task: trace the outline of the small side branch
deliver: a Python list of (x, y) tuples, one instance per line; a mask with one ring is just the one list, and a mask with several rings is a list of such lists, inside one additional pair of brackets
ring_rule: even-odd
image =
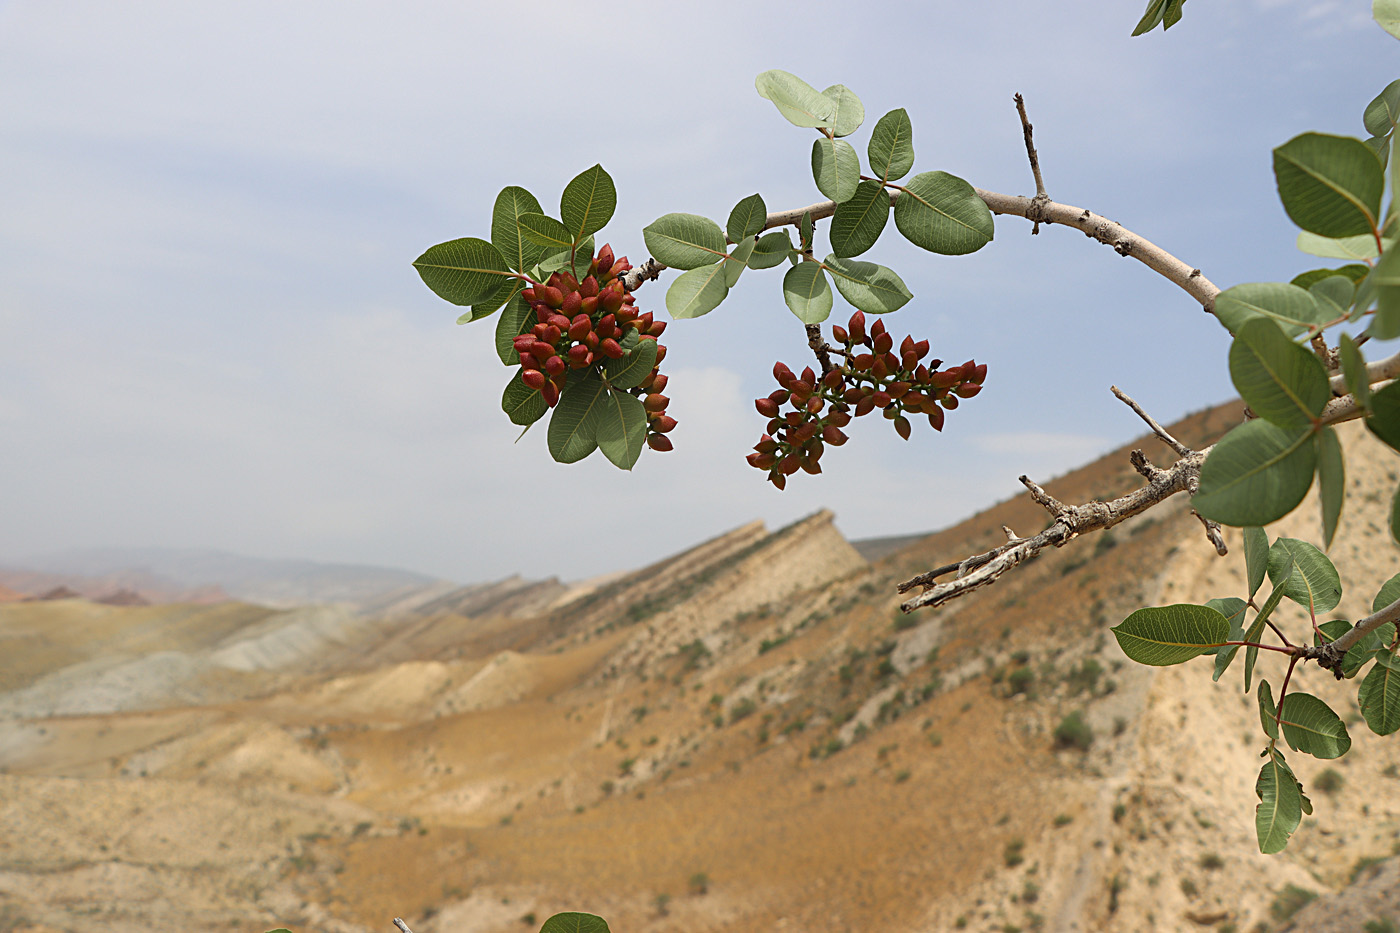
[(645, 262), (629, 271), (623, 277), (624, 287), (629, 292), (634, 291), (646, 282), (656, 280), (668, 267), (649, 257)]
[[(1021, 122), (1026, 150), (1036, 187), (1036, 195), (1032, 200), (1034, 205), (1043, 205), (1049, 201), (1042, 175), (1033, 139), (1033, 127), (1028, 119), (1023, 98), (1020, 93), (1016, 93), (1013, 98)], [(1026, 216), (1033, 221), (1032, 235), (1038, 235), (1040, 223), (1039, 210)]]
[(1149, 415), (1141, 407), (1137, 402), (1114, 385), (1110, 387), (1113, 394), (1121, 401), (1128, 405), (1149, 427), (1156, 436), (1179, 456), (1184, 457), (1191, 453), (1190, 449), (1177, 440)]
[(1388, 622), (1400, 624), (1400, 599), (1361, 620), (1350, 630), (1332, 642), (1315, 650), (1323, 654), (1319, 658), (1319, 665), (1332, 670), (1340, 678), (1340, 662), (1345, 653), (1363, 638)]
[(393, 919), (393, 924), (403, 933), (412, 933), (411, 930), (403, 919), (397, 917)]
[[(902, 594), (921, 586), (924, 591), (901, 605), (906, 612), (925, 606), (937, 606), (984, 586), (992, 584), (1010, 569), (1034, 558), (1046, 547), (1059, 547), (1083, 533), (1108, 528), (1159, 504), (1171, 496), (1194, 487), (1209, 448), (1183, 457), (1167, 470), (1157, 470), (1148, 485), (1107, 502), (1094, 501), (1081, 505), (1064, 505), (1028, 479), (1022, 478), (1032, 496), (1056, 518), (1044, 531), (1028, 538), (1015, 538), (994, 549), (903, 582), (897, 588)], [(949, 582), (937, 583), (937, 577), (956, 570), (957, 576)]]
[(808, 345), (820, 363), (822, 376), (832, 371), (833, 365), (830, 355), (832, 348), (825, 342), (819, 324), (805, 324), (805, 330), (808, 340)]
[(1228, 555), (1228, 548), (1223, 539), (1221, 525), (1204, 517), (1192, 508), (1191, 513), (1203, 524), (1207, 538), (1215, 548), (1218, 555), (1223, 557)]

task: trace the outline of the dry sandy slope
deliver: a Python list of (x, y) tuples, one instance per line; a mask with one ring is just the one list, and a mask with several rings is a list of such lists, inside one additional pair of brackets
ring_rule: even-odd
[[(1045, 516), (1022, 496), (868, 567), (821, 515), (775, 538), (750, 526), (642, 572), (619, 577), (537, 619), (408, 618), (334, 642), (318, 670), (216, 703), (9, 722), (0, 739), (0, 930), (22, 916), (55, 929), (379, 929), (399, 914), (420, 933), (517, 931), (559, 909), (595, 910), (622, 930), (750, 931), (756, 929), (929, 930), (966, 929), (1197, 930), (1205, 920), (1249, 929), (1284, 881), (1319, 890), (1344, 883), (1358, 856), (1389, 853), (1397, 821), (1384, 793), (1393, 745), (1356, 726), (1339, 794), (1312, 794), (1318, 809), (1282, 858), (1254, 853), (1252, 817), (1260, 733), (1252, 699), (1241, 700), (1238, 665), (1216, 686), (1204, 661), (1157, 672), (1124, 662), (1106, 628), (1139, 606), (1237, 593), (1240, 558), (1215, 559), (1182, 501), (1114, 530), (1111, 548), (1087, 538), (1022, 568), (992, 589), (897, 630), (893, 581), (996, 542), (1001, 524), (1036, 529)], [(1334, 555), (1346, 581), (1379, 579), (1396, 560), (1370, 498), (1397, 461), (1347, 430), (1354, 491)], [(1051, 484), (1052, 493), (1076, 502), (1138, 485), (1121, 451)], [(1070, 711), (1081, 711), (1096, 735), (1089, 752), (1055, 749), (1052, 732)], [(257, 624), (214, 643), (258, 645), (261, 658), (302, 636), (266, 639), (276, 626)], [(1222, 432), (1238, 409), (1204, 413), (1178, 430), (1189, 444)], [(1316, 537), (1311, 502), (1273, 532)], [(1324, 696), (1337, 687), (1309, 670), (1298, 683)], [(1342, 608), (1355, 618), (1370, 595), (1351, 586)], [(74, 662), (58, 655), (33, 667), (30, 680)], [(1306, 783), (1326, 765), (1289, 755)]]

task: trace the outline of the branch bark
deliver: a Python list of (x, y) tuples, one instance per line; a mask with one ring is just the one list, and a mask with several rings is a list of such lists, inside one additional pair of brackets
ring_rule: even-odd
[(1400, 599), (1361, 620), (1350, 630), (1331, 643), (1315, 648), (1306, 649), (1303, 656), (1316, 658), (1320, 666), (1333, 671), (1338, 680), (1342, 678), (1341, 662), (1346, 652), (1363, 638), (1388, 622), (1400, 625)]
[[(1195, 268), (1124, 227), (1086, 209), (1045, 199), (1002, 194), (978, 188), (973, 189), (993, 213), (1025, 217), (1034, 223), (1057, 224), (1078, 228), (1087, 236), (1112, 247), (1118, 254), (1136, 259), (1184, 290), (1208, 312), (1212, 312), (1215, 298), (1221, 291)], [(797, 224), (805, 213), (810, 213), (814, 221), (833, 216), (837, 204), (833, 201), (824, 201), (803, 207), (768, 213), (764, 229)], [(626, 275), (625, 282), (629, 292), (655, 277), (667, 267), (651, 259)], [(890, 191), (891, 203), (899, 193)], [(1400, 370), (1400, 358), (1395, 363)]]
[[(1146, 486), (1107, 502), (1094, 501), (1081, 505), (1066, 506), (1039, 490), (1046, 501), (1036, 498), (1054, 517), (1053, 524), (1035, 536), (1015, 540), (951, 566), (957, 569), (958, 576), (950, 582), (939, 584), (933, 578), (940, 574), (936, 571), (918, 576), (898, 585), (899, 592), (904, 593), (916, 587), (925, 588), (921, 594), (903, 603), (901, 608), (907, 612), (925, 606), (936, 606), (994, 582), (1010, 569), (1035, 557), (1047, 546), (1059, 547), (1086, 532), (1106, 529), (1159, 504), (1178, 492), (1195, 490), (1200, 468), (1208, 452), (1208, 448), (1181, 458), (1170, 468), (1158, 471)], [(1021, 480), (1035, 496), (1039, 487), (1023, 476)]]

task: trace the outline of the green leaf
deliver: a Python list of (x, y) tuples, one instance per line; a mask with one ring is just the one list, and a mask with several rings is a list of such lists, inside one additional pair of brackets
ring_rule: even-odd
[(451, 303), (462, 306), (472, 305), (489, 299), (501, 286), (502, 277), (510, 274), (501, 253), (490, 242), (477, 238), (461, 238), (432, 246), (413, 263), (424, 282), (433, 292)]
[(1390, 516), (1390, 524), (1392, 539), (1398, 544), (1400, 544), (1400, 486), (1398, 486), (1392, 501)]
[(589, 237), (575, 247), (567, 247), (553, 252), (546, 250), (539, 263), (542, 272), (569, 271), (579, 280), (585, 277), (593, 255), (594, 239)]
[(1314, 354), (1289, 340), (1273, 321), (1256, 319), (1245, 322), (1237, 332), (1229, 352), (1229, 365), (1232, 381), (1244, 400), (1257, 415), (1285, 429), (1295, 429), (1311, 426), (1331, 396), (1327, 373)]
[(1264, 732), (1272, 739), (1277, 741), (1279, 737), (1279, 727), (1276, 718), (1277, 711), (1269, 683), (1261, 678), (1258, 688), (1257, 694), (1261, 724)]
[(511, 300), (525, 286), (519, 279), (507, 279), (502, 282), (500, 287), (495, 294), (485, 301), (473, 305), (469, 311), (458, 318), (457, 323), (462, 324), (483, 319), (493, 314)]
[(829, 316), (834, 301), (831, 289), (819, 262), (801, 262), (788, 270), (783, 281), (784, 300), (792, 312), (805, 324), (818, 324)]
[(605, 376), (612, 387), (619, 389), (633, 388), (641, 384), (656, 366), (657, 342), (653, 339), (641, 340), (622, 357), (617, 359), (608, 359), (604, 366)]
[(1290, 432), (1261, 418), (1237, 426), (1214, 445), (1201, 469), (1199, 490), (1192, 500), (1193, 508), (1209, 519), (1233, 526), (1265, 525), (1287, 514), (1300, 503), (1311, 485), (1316, 461), (1310, 430)]
[(736, 244), (747, 238), (752, 238), (764, 230), (767, 217), (766, 205), (760, 194), (756, 193), (743, 199), (732, 209), (727, 222), (727, 233), (729, 240)]
[(759, 74), (755, 80), (755, 86), (760, 96), (773, 102), (784, 118), (798, 127), (830, 128), (836, 107), (836, 102), (817, 91), (805, 82), (790, 73), (774, 69)]
[(1356, 293), (1355, 280), (1344, 275), (1332, 275), (1312, 283), (1308, 287), (1309, 292), (1330, 320), (1339, 320), (1347, 317)]
[(1178, 664), (1213, 650), (1228, 639), (1229, 624), (1224, 615), (1214, 608), (1189, 604), (1178, 604), (1162, 607), (1147, 607), (1135, 611), (1121, 623), (1111, 629), (1124, 653), (1131, 659), (1145, 665), (1162, 666)]
[(833, 134), (837, 137), (850, 136), (864, 122), (865, 110), (857, 95), (845, 86), (837, 84), (823, 90), (822, 95), (833, 101), (834, 107), (830, 120)]
[(756, 241), (754, 237), (750, 236), (741, 239), (731, 251), (723, 264), (725, 284), (727, 288), (732, 288), (737, 282), (755, 249)]
[(518, 218), (525, 213), (543, 214), (541, 204), (527, 189), (515, 186), (508, 186), (499, 193), (493, 206), (491, 230), (491, 242), (501, 253), (510, 268), (523, 273), (538, 261), (541, 251), (539, 246), (524, 236), (518, 225)]
[(913, 167), (914, 153), (912, 143), (912, 124), (906, 110), (900, 108), (883, 115), (874, 127), (868, 146), (868, 156), (872, 174), (885, 181), (895, 181), (905, 176)]
[(1249, 598), (1253, 599), (1265, 576), (1269, 551), (1269, 543), (1267, 534), (1261, 527), (1255, 526), (1243, 527), (1244, 550), (1247, 572)]
[(836, 206), (829, 232), (829, 237), (834, 254), (839, 257), (848, 258), (856, 256), (868, 250), (878, 239), (887, 223), (890, 211), (890, 199), (884, 188), (879, 182), (867, 180), (859, 183), (853, 196)]
[(630, 471), (640, 455), (645, 443), (648, 420), (643, 403), (634, 395), (621, 391), (609, 391), (604, 394), (596, 425), (597, 445), (608, 460), (621, 469)]
[(523, 426), (532, 424), (546, 413), (548, 407), (541, 393), (525, 385), (522, 380), (523, 368), (514, 375), (505, 388), (502, 399), (502, 408), (508, 415), (512, 423)]
[(1354, 397), (1356, 402), (1361, 409), (1369, 411), (1371, 405), (1370, 386), (1367, 374), (1366, 363), (1357, 343), (1347, 334), (1343, 333), (1339, 340), (1339, 352), (1345, 382), (1348, 390)]
[(1400, 729), (1400, 671), (1386, 664), (1376, 663), (1363, 680), (1358, 692), (1358, 706), (1369, 728), (1378, 735), (1390, 735)]
[(1400, 0), (1373, 0), (1373, 17), (1379, 25), (1393, 36), (1400, 38)]
[(1134, 37), (1142, 35), (1150, 31), (1161, 23), (1167, 6), (1167, 0), (1150, 0), (1145, 12), (1131, 35)]
[(1250, 283), (1226, 289), (1215, 298), (1214, 314), (1231, 333), (1237, 333), (1246, 321), (1260, 317), (1271, 319), (1290, 337), (1303, 333), (1310, 325), (1325, 323), (1325, 315), (1309, 292), (1294, 285), (1282, 283)]
[(1400, 574), (1396, 574), (1385, 583), (1377, 593), (1372, 602), (1372, 613), (1377, 612), (1400, 599)]
[(1317, 436), (1317, 467), (1324, 534), (1324, 547), (1329, 549), (1336, 532), (1345, 493), (1345, 472), (1342, 448), (1334, 430), (1329, 426), (1322, 429)]
[(513, 345), (514, 338), (530, 330), (537, 321), (534, 311), (521, 295), (517, 294), (507, 305), (504, 312), (498, 319), (495, 334), (495, 344), (498, 355), (504, 365), (510, 366), (519, 365), (519, 355)]
[(573, 371), (567, 381), (549, 424), (547, 439), (549, 451), (555, 460), (562, 463), (577, 462), (592, 453), (597, 447), (597, 425), (607, 388), (592, 370)]
[(1351, 622), (1344, 619), (1332, 619), (1318, 624), (1314, 637), (1314, 644), (1318, 647), (1335, 641), (1352, 628)]
[(1370, 396), (1372, 415), (1366, 419), (1366, 425), (1373, 435), (1396, 450), (1400, 450), (1400, 382), (1394, 382)]
[(775, 230), (756, 239), (754, 250), (747, 261), (750, 269), (764, 269), (776, 267), (790, 254), (792, 247), (790, 236), (786, 230)]
[(592, 914), (573, 912), (555, 914), (550, 917), (541, 928), (540, 933), (610, 933), (608, 925), (602, 918)]
[(1376, 312), (1366, 331), (1372, 338), (1383, 340), (1392, 339), (1400, 335), (1400, 249), (1388, 248), (1367, 278), (1376, 292)]
[(709, 265), (685, 272), (673, 282), (667, 292), (666, 299), (667, 310), (673, 319), (688, 319), (703, 316), (716, 308), (728, 294), (724, 265)]
[[(1363, 115), (1363, 123), (1368, 133), (1375, 137), (1388, 135), (1400, 119), (1400, 79), (1393, 81), (1368, 104)], [(1396, 3), (1397, 9), (1400, 9), (1400, 3)]]
[(896, 273), (886, 267), (874, 263), (857, 260), (842, 259), (830, 254), (824, 264), (833, 277), (836, 288), (852, 306), (869, 313), (883, 313), (897, 310), (912, 298), (912, 294)]
[[(1243, 621), (1248, 604), (1243, 600), (1232, 597), (1230, 598), (1209, 600), (1205, 605), (1219, 612), (1226, 617), (1229, 626), (1226, 641), (1236, 642), (1244, 640)], [(1217, 682), (1232, 662), (1239, 649), (1239, 645), (1225, 645), (1217, 649), (1214, 672), (1211, 679)]]
[(1383, 170), (1388, 166), (1390, 150), (1390, 136), (1377, 136), (1368, 138), (1362, 141), (1377, 157), (1380, 160)]
[(798, 227), (800, 235), (800, 244), (799, 249), (805, 252), (811, 250), (814, 238), (815, 228), (815, 223), (810, 211), (805, 211), (800, 219)]
[[(1265, 624), (1281, 602), (1285, 591), (1281, 588), (1275, 588), (1258, 612), (1242, 640), (1258, 644)], [(1244, 692), (1249, 692), (1252, 679), (1252, 675), (1257, 659), (1259, 648), (1252, 645), (1246, 648), (1246, 658), (1244, 664)]]
[[(1333, 610), (1340, 602), (1342, 591), (1339, 575), (1332, 563), (1323, 552), (1310, 543), (1298, 539), (1279, 537), (1270, 549), (1268, 573), (1274, 587), (1283, 586), (1284, 595), (1306, 608), (1311, 608), (1315, 614)], [(1287, 570), (1291, 558), (1292, 570)]]
[(644, 240), (652, 258), (674, 269), (691, 270), (718, 262), (724, 257), (726, 248), (725, 234), (714, 221), (699, 215), (680, 213), (671, 213), (662, 216), (643, 229)]
[(561, 198), (561, 216), (572, 237), (572, 242), (580, 242), (586, 237), (602, 229), (614, 214), (617, 200), (614, 182), (600, 164), (596, 164), (571, 180), (565, 188)]
[(1359, 235), (1337, 238), (1329, 238), (1303, 231), (1297, 235), (1296, 246), (1301, 251), (1318, 257), (1360, 261), (1374, 259), (1379, 253), (1374, 236), (1369, 232)]
[(1280, 710), (1283, 735), (1291, 748), (1321, 759), (1336, 759), (1350, 749), (1351, 741), (1344, 723), (1323, 700), (1306, 693), (1290, 693), (1283, 698)]
[(1318, 282), (1331, 277), (1342, 276), (1353, 284), (1353, 296), (1356, 290), (1355, 286), (1370, 272), (1370, 267), (1362, 263), (1354, 263), (1333, 269), (1321, 268), (1302, 273), (1290, 280), (1290, 284), (1301, 288), (1308, 289)]
[(822, 194), (838, 203), (846, 201), (854, 195), (860, 180), (860, 167), (858, 155), (853, 147), (843, 140), (822, 137), (814, 141), (811, 156), (811, 164), (814, 180)]
[(1299, 227), (1322, 236), (1333, 238), (1365, 234), (1377, 227), (1381, 197), (1384, 187), (1384, 174), (1376, 155), (1358, 139), (1307, 132), (1274, 149), (1274, 168), (1280, 197), (1289, 216)]
[(1261, 802), (1256, 808), (1256, 829), (1260, 853), (1275, 854), (1284, 850), (1292, 833), (1297, 829), (1302, 817), (1302, 799), (1297, 780), (1278, 751), (1272, 747), (1268, 751), (1268, 759), (1263, 766), (1256, 783), (1256, 793)]
[(526, 213), (517, 216), (517, 224), (524, 237), (544, 250), (548, 250), (552, 253), (563, 250), (573, 251), (574, 240), (568, 228), (560, 221), (541, 213)]
[(894, 205), (894, 217), (898, 230), (914, 244), (932, 252), (948, 255), (959, 255), (974, 252), (993, 239), (994, 225), (992, 214), (970, 184), (956, 176), (941, 171), (921, 173), (915, 176), (899, 194)]

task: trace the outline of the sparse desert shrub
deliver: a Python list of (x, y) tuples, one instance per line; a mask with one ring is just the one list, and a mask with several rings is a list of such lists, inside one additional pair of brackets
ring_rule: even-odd
[(1029, 667), (1020, 667), (1011, 671), (1007, 677), (1007, 688), (1010, 695), (1028, 694), (1035, 676)]
[(1328, 768), (1318, 774), (1314, 779), (1313, 785), (1320, 791), (1329, 795), (1335, 795), (1341, 790), (1345, 782), (1344, 778), (1336, 769)]
[(757, 709), (757, 704), (752, 698), (745, 698), (732, 705), (730, 712), (730, 723), (737, 722), (753, 714)]
[(689, 877), (688, 884), (688, 889), (692, 895), (703, 895), (708, 892), (709, 884), (709, 879), (707, 873), (703, 872), (696, 872)]
[(1093, 744), (1093, 734), (1092, 729), (1084, 719), (1081, 711), (1074, 711), (1063, 718), (1054, 731), (1054, 744), (1057, 749), (1064, 749), (1071, 748), (1086, 752)]
[(1014, 837), (1006, 843), (1003, 855), (1004, 864), (1009, 868), (1019, 865), (1024, 861), (1024, 853), (1025, 841), (1020, 837)]
[(1209, 871), (1217, 870), (1223, 867), (1224, 863), (1221, 857), (1217, 853), (1204, 853), (1198, 860), (1198, 865), (1203, 869)]
[(1289, 883), (1277, 893), (1270, 905), (1270, 914), (1274, 920), (1282, 923), (1287, 921), (1307, 904), (1317, 897), (1316, 892)]

